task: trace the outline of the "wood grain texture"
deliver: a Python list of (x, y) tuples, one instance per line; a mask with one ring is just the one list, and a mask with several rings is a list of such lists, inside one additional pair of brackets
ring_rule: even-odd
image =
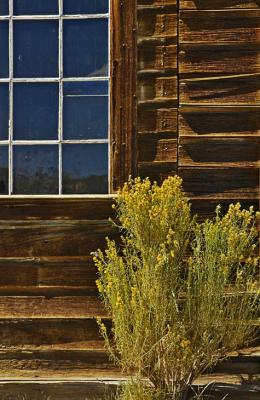
[(176, 39), (177, 33), (177, 17), (176, 13), (172, 14), (157, 13), (155, 9), (153, 12), (148, 12), (151, 10), (146, 10), (139, 13), (138, 22), (138, 32), (139, 38), (146, 37), (156, 39), (156, 38), (169, 39), (169, 38)]
[(74, 220), (106, 220), (110, 217), (113, 217), (113, 209), (112, 211), (113, 198), (66, 198), (17, 198), (13, 197), (7, 198), (0, 197), (0, 220)]
[(160, 183), (169, 176), (175, 175), (177, 172), (177, 163), (175, 162), (159, 162), (153, 161), (155, 162), (139, 162), (138, 166), (139, 168), (139, 175), (143, 178), (149, 177), (151, 181), (156, 181)]
[(74, 256), (88, 256), (99, 247), (103, 247), (105, 243), (105, 236), (117, 237), (116, 228), (108, 221), (79, 221), (75, 220), (69, 221), (28, 221), (0, 221), (0, 257), (19, 257)]
[(153, 45), (155, 46), (143, 46), (138, 49), (138, 74), (151, 73), (153, 74), (158, 73), (164, 73), (177, 72), (177, 45), (159, 46)]
[(139, 158), (140, 162), (177, 162), (177, 139), (167, 138), (162, 138), (157, 135), (143, 135), (139, 137)]
[(110, 97), (111, 100), (110, 117), (111, 152), (112, 156), (111, 165), (111, 173), (112, 179), (111, 188), (112, 192), (117, 190), (128, 179), (130, 175), (134, 174), (137, 166), (136, 153), (136, 114), (137, 110), (136, 97), (136, 56), (137, 52), (136, 43), (136, 2), (125, 0), (111, 0), (112, 20), (112, 30), (110, 31), (112, 47), (111, 54), (111, 63), (112, 83)]
[(186, 43), (188, 42), (197, 43), (255, 43), (259, 42), (260, 30), (260, 10), (249, 11), (243, 10), (232, 11), (229, 10), (216, 12), (212, 11), (182, 11), (180, 15), (179, 28), (180, 26), (180, 43)]
[(172, 133), (177, 135), (177, 108), (167, 108), (149, 109), (145, 109), (141, 108), (143, 109), (139, 109), (138, 118), (138, 129), (139, 133), (156, 133), (160, 134), (165, 133)]
[(137, 4), (140, 5), (153, 6), (176, 6), (177, 4), (177, 0), (137, 0)]
[(206, 10), (229, 9), (237, 9), (235, 8), (242, 9), (259, 9), (260, 5), (259, 0), (203, 0), (179, 0), (181, 9), (195, 9), (199, 10), (202, 9)]
[(236, 137), (245, 136), (249, 137), (251, 136), (260, 137), (260, 108), (256, 109), (248, 107), (246, 108), (232, 107), (234, 108), (226, 107), (215, 107), (211, 108), (207, 107), (181, 107), (179, 110), (179, 133), (180, 137), (188, 136), (205, 137), (225, 137), (229, 138), (234, 136)]
[(157, 77), (159, 78), (150, 77), (143, 78), (139, 78), (138, 85), (138, 97), (139, 103), (146, 100), (157, 100), (159, 101), (165, 99), (170, 100), (177, 101), (178, 88), (178, 84), (177, 77)]
[(41, 378), (56, 380), (54, 379), (86, 378), (97, 377), (101, 378), (104, 376), (108, 377), (119, 376), (119, 372), (109, 360), (106, 352), (100, 350), (82, 351), (67, 351), (57, 350), (49, 352), (44, 351), (18, 351), (0, 352), (0, 373), (2, 379), (17, 379), (21, 376), (25, 379)]
[(192, 167), (201, 166), (205, 167), (209, 166), (222, 167), (260, 167), (260, 137), (252, 138), (206, 138), (196, 138), (198, 137), (186, 138), (180, 138), (179, 153), (179, 166), (184, 167)]
[(231, 196), (227, 196), (227, 198), (223, 198), (220, 196), (217, 198), (215, 198), (214, 195), (211, 197), (206, 197), (208, 198), (197, 196), (193, 197), (191, 202), (192, 206), (192, 213), (197, 215), (199, 220), (204, 220), (208, 218), (212, 218), (218, 205), (221, 205), (221, 210), (224, 214), (228, 209), (231, 203), (235, 204), (239, 201), (242, 207), (248, 209), (252, 205), (256, 211), (259, 210), (259, 201), (257, 197), (254, 199), (251, 198), (247, 199), (242, 199), (242, 195), (239, 199)]
[(51, 318), (70, 319), (86, 318), (106, 317), (107, 315), (100, 301), (97, 296), (70, 296), (48, 298), (41, 296), (0, 296), (0, 319), (37, 319), (42, 318), (47, 319)]
[(190, 196), (200, 196), (206, 198), (216, 198), (249, 199), (259, 199), (259, 168), (225, 168), (221, 167), (217, 168), (207, 167), (196, 167), (192, 168), (186, 167), (179, 167), (179, 173), (183, 180), (183, 186), (186, 193)]
[(191, 103), (195, 104), (228, 105), (248, 105), (252, 104), (256, 105), (260, 105), (260, 75), (246, 76), (242, 75), (237, 77), (227, 76), (210, 78), (203, 80), (187, 79), (180, 82), (180, 103), (183, 104)]
[(78, 288), (82, 291), (96, 291), (96, 286), (95, 281), (97, 277), (97, 271), (93, 263), (92, 257), (33, 257), (29, 258), (0, 258), (0, 294), (4, 291), (17, 290), (20, 288), (25, 291), (29, 290), (37, 292), (41, 289), (42, 291), (52, 289), (53, 293), (56, 290), (68, 290)]
[(258, 73), (260, 70), (260, 44), (251, 45), (247, 44), (227, 45), (222, 46), (217, 43), (214, 45), (209, 46), (205, 45), (184, 44), (180, 46), (179, 59), (179, 72), (185, 78), (184, 74), (194, 76), (207, 76), (215, 74), (220, 74), (224, 75), (233, 74), (239, 74)]
[[(21, 400), (25, 397), (30, 399), (37, 400), (95, 400), (101, 396), (101, 398), (108, 396), (116, 391), (117, 386), (123, 381), (115, 378), (113, 379), (94, 380), (80, 381), (75, 379), (68, 382), (50, 382), (46, 381), (40, 382), (29, 381), (25, 382), (4, 382), (0, 383), (0, 393), (2, 400), (10, 400), (10, 396), (16, 400)], [(228, 399), (233, 400), (259, 400), (259, 386), (251, 380), (241, 383), (241, 379), (247, 377), (236, 375), (228, 376), (229, 383), (224, 383), (212, 384), (211, 378), (215, 376), (220, 381), (221, 375), (214, 374), (202, 379), (210, 384), (206, 391), (205, 386), (195, 386), (192, 388), (198, 392), (203, 390), (211, 400), (222, 400), (228, 393)], [(225, 381), (225, 376), (222, 376), (222, 381)], [(240, 382), (235, 385), (234, 382)], [(194, 394), (191, 390), (191, 395)]]
[(44, 381), (46, 382), (37, 382), (33, 381), (29, 382), (16, 382), (12, 383), (8, 382), (0, 383), (0, 394), (2, 400), (11, 400), (9, 399), (22, 400), (26, 399), (33, 400), (95, 400), (108, 397), (113, 393), (115, 393), (119, 380), (105, 380), (107, 379), (99, 380), (83, 380), (76, 379), (69, 382), (64, 381), (56, 382)]
[[(103, 339), (100, 337), (97, 322), (93, 319), (68, 319), (36, 319), (20, 319), (0, 320), (0, 351), (7, 351), (18, 349), (21, 351), (28, 351), (43, 350), (47, 351), (58, 350), (77, 350), (104, 349)], [(108, 327), (111, 325), (107, 323)]]

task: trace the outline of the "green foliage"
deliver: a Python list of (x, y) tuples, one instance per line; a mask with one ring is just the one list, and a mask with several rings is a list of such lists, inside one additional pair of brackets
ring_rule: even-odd
[(259, 292), (259, 258), (254, 256), (257, 241), (256, 216), (253, 210), (242, 210), (239, 204), (231, 205), (226, 215), (222, 216), (218, 207), (214, 219), (199, 223), (191, 216), (190, 205), (182, 190), (180, 177), (170, 177), (160, 186), (153, 184), (147, 178), (143, 181), (139, 179), (129, 181), (119, 193), (115, 206), (122, 234), (120, 246), (108, 239), (106, 251), (97, 250), (94, 259), (99, 271), (98, 288), (102, 299), (112, 318), (113, 326), (113, 341), (109, 337), (103, 323), (99, 321), (101, 331), (112, 358), (126, 373), (142, 378), (149, 379), (155, 389), (151, 390), (140, 385), (135, 398), (132, 394), (130, 386), (126, 386), (120, 395), (122, 400), (168, 399), (183, 399), (192, 382), (206, 369), (214, 364), (228, 352), (245, 345), (255, 334), (252, 322), (259, 314), (259, 304), (257, 300)]

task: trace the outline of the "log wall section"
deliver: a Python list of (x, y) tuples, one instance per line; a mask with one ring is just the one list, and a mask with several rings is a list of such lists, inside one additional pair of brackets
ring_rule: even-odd
[[(232, 201), (241, 201), (244, 206), (259, 204), (260, 71), (260, 3), (256, 0), (137, 0), (137, 97), (131, 105), (137, 100), (137, 151), (136, 155), (138, 174), (160, 181), (169, 175), (178, 173), (184, 178), (184, 188), (192, 200), (193, 210), (208, 217), (219, 202), (225, 207)], [(112, 199), (74, 199), (0, 199), (0, 382), (0, 396), (23, 395), (33, 399), (85, 399), (103, 392), (104, 384), (82, 383), (82, 380), (97, 378), (119, 378), (119, 373), (109, 361), (98, 332), (95, 316), (102, 316), (109, 326), (110, 322), (99, 301), (95, 285), (96, 273), (90, 253), (103, 245), (105, 236), (117, 237), (118, 233), (108, 220), (111, 215)], [(213, 380), (226, 383), (215, 387), (214, 399), (221, 399), (229, 392), (231, 399), (259, 399), (259, 386), (255, 382), (260, 379), (260, 349), (231, 355), (230, 359), (216, 368), (209, 377), (203, 377), (199, 383), (205, 384)]]

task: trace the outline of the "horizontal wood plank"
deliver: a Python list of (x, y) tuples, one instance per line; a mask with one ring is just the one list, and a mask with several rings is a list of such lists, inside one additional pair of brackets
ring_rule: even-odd
[(157, 109), (139, 109), (138, 118), (138, 129), (139, 133), (156, 133), (160, 134), (165, 133), (175, 133), (177, 137), (177, 108), (159, 108)]
[(180, 141), (179, 150), (179, 166), (184, 167), (200, 166), (231, 167), (260, 167), (260, 137), (256, 138), (197, 138), (199, 137), (187, 138), (183, 137)]
[(98, 297), (96, 296), (74, 296), (56, 297), (50, 298), (38, 296), (0, 296), (0, 319), (22, 319), (57, 318), (64, 319), (73, 318), (77, 319), (82, 318), (108, 317)]
[(177, 172), (177, 163), (175, 162), (158, 162), (154, 161), (156, 162), (139, 162), (138, 167), (139, 175), (143, 178), (149, 177), (151, 181), (156, 181), (160, 183), (169, 176), (175, 175)]
[[(0, 394), (3, 398), (3, 400), (11, 398), (19, 399), (23, 397), (35, 400), (87, 400), (96, 400), (100, 398), (107, 397), (116, 392), (117, 387), (123, 382), (115, 377), (114, 380), (110, 379), (81, 381), (77, 380), (54, 382), (43, 381), (43, 382), (28, 381), (22, 382), (4, 382), (0, 383)], [(236, 384), (232, 384), (232, 379), (240, 382), (242, 377), (234, 375), (227, 378), (231, 383), (222, 383), (215, 384), (210, 380), (211, 376), (203, 379), (205, 383), (206, 378), (210, 384), (208, 388), (194, 385), (193, 389), (198, 392), (202, 392), (210, 396), (210, 400), (222, 400), (228, 394), (228, 400), (259, 400), (259, 385), (252, 381)], [(220, 375), (213, 375), (220, 379)], [(222, 376), (222, 380), (225, 381), (225, 376)]]
[(192, 206), (192, 210), (193, 214), (199, 215), (199, 220), (204, 220), (207, 218), (212, 218), (215, 214), (216, 207), (221, 204), (221, 212), (224, 213), (228, 210), (229, 206), (231, 203), (235, 204), (239, 201), (242, 207), (242, 208), (249, 209), (250, 205), (254, 207), (255, 211), (259, 211), (259, 201), (257, 198), (253, 199), (243, 199), (242, 196), (239, 198), (233, 198), (230, 196), (226, 196), (229, 198), (221, 198), (220, 196), (217, 198), (211, 197), (205, 198), (197, 196), (199, 197), (193, 197), (191, 202)]
[(45, 378), (53, 379), (79, 377), (82, 379), (85, 378), (108, 376), (107, 377), (115, 375), (119, 376), (119, 372), (109, 360), (106, 352), (104, 351), (93, 350), (89, 351), (61, 351), (57, 350), (52, 352), (46, 351), (20, 351), (0, 352), (0, 373), (2, 379), (16, 379), (20, 377), (29, 379), (36, 378), (47, 379)]
[(149, 10), (141, 13), (142, 15), (139, 14), (138, 23), (138, 29), (139, 41), (141, 37), (149, 37), (155, 39), (164, 38), (162, 39), (169, 38), (176, 38), (177, 34), (177, 13), (171, 14), (163, 14), (155, 12), (150, 14)]
[(48, 220), (62, 219), (63, 220), (103, 220), (113, 216), (112, 203), (113, 205), (113, 198), (101, 198), (97, 199), (85, 198), (34, 198), (0, 197), (0, 220)]
[(243, 75), (235, 77), (226, 75), (222, 77), (202, 80), (181, 80), (180, 85), (180, 104), (201, 104), (224, 105), (260, 105), (260, 76), (243, 76)]
[(3, 400), (13, 399), (18, 400), (22, 399), (39, 400), (96, 400), (108, 397), (113, 393), (115, 394), (119, 381), (117, 380), (113, 382), (111, 378), (110, 382), (104, 378), (99, 380), (76, 380), (68, 382), (60, 380), (60, 382), (53, 382), (49, 381), (41, 382), (37, 382), (33, 381), (29, 382), (16, 382), (12, 383), (8, 382), (4, 382), (0, 383), (0, 395)]
[[(0, 351), (17, 350), (23, 351), (48, 350), (77, 350), (104, 349), (103, 339), (99, 336), (99, 329), (95, 319), (75, 319), (39, 319), (35, 319), (16, 319), (0, 320)], [(106, 324), (110, 327), (110, 322)]]
[(179, 167), (179, 174), (183, 179), (183, 187), (188, 196), (200, 196), (206, 198), (219, 198), (246, 199), (250, 199), (254, 200), (259, 198), (259, 168), (228, 168), (192, 167), (194, 168), (186, 167)]
[(177, 162), (177, 138), (171, 139), (173, 138), (162, 138), (153, 136), (151, 137), (148, 135), (142, 135), (139, 139), (139, 158), (140, 162), (146, 161), (150, 162), (154, 161), (165, 162)]
[(137, 0), (137, 4), (140, 5), (153, 6), (176, 6), (177, 4), (177, 0)]
[(162, 73), (165, 71), (171, 72), (173, 71), (177, 72), (177, 45), (169, 45), (167, 46), (144, 46), (138, 49), (138, 71), (149, 72), (156, 71)]
[(216, 107), (212, 108), (206, 107), (181, 107), (179, 115), (179, 133), (180, 137), (186, 136), (207, 137), (229, 137), (252, 136), (259, 137), (260, 133), (260, 109), (248, 108), (242, 109), (238, 107), (233, 107), (231, 110), (230, 107)]
[(140, 101), (156, 99), (172, 99), (177, 100), (178, 84), (177, 77), (163, 77), (155, 78), (152, 76), (148, 78), (139, 78), (138, 87), (138, 98), (140, 104)]
[(56, 287), (64, 287), (68, 288), (73, 287), (83, 287), (86, 289), (95, 289), (95, 282), (97, 274), (97, 270), (93, 263), (92, 256), (88, 257), (38, 257), (25, 258), (0, 258), (0, 288), (9, 286), (12, 287), (16, 286), (41, 288)]
[(260, 27), (260, 10), (247, 11), (245, 10), (229, 11), (231, 10), (217, 12), (211, 11), (181, 11), (179, 24), (180, 28), (180, 43), (232, 43), (259, 43)]
[(91, 252), (105, 245), (105, 236), (116, 237), (116, 228), (108, 221), (96, 221), (92, 220), (86, 221), (47, 221), (0, 221), (0, 257), (22, 257), (55, 256), (89, 256)]
[(259, 4), (258, 0), (203, 0), (180, 0), (180, 5), (181, 9), (213, 10), (221, 9), (237, 9), (235, 8), (242, 9), (259, 9)]
[(222, 46), (217, 43), (213, 46), (188, 44), (180, 46), (179, 59), (179, 74), (189, 74), (193, 76), (215, 74), (237, 74), (258, 73), (260, 70), (260, 44), (252, 45), (246, 44), (228, 45)]

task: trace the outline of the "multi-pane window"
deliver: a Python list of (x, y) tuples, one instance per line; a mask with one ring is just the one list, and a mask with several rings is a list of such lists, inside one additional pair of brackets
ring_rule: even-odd
[(109, 0), (0, 0), (0, 195), (73, 194), (108, 194), (109, 178), (109, 8)]

